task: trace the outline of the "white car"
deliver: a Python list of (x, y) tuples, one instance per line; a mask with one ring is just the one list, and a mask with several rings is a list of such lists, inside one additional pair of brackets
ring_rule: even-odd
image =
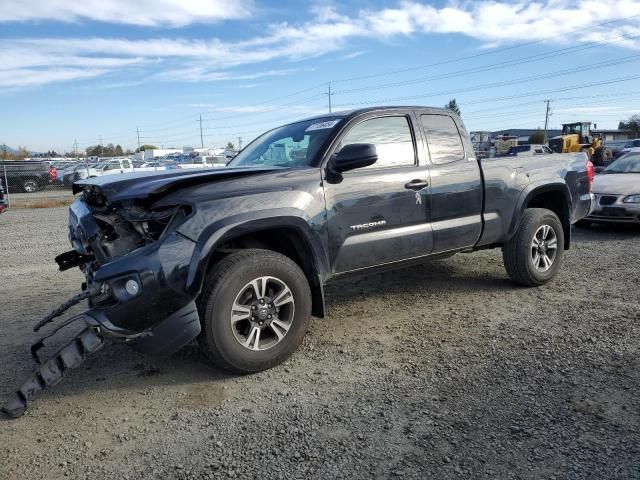
[(595, 207), (591, 214), (579, 223), (583, 226), (588, 226), (591, 222), (640, 224), (640, 152), (627, 154), (617, 159), (604, 169), (599, 168), (595, 171), (599, 173), (595, 178), (592, 188), (595, 198)]
[(623, 155), (629, 153), (633, 153), (640, 152), (640, 139), (634, 139), (636, 140), (631, 140), (627, 143), (624, 146), (620, 151), (620, 154)]

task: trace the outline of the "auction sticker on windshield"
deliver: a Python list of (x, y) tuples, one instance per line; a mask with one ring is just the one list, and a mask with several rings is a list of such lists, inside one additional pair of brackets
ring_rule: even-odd
[(336, 119), (338, 120), (324, 121), (326, 122), (315, 123), (309, 126), (305, 131), (306, 132), (323, 129), (329, 129), (333, 127), (338, 123), (339, 123), (340, 119)]

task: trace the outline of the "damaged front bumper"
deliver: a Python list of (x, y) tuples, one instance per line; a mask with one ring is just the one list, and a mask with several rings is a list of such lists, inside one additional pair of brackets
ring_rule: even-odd
[(119, 258), (97, 261), (100, 230), (85, 204), (75, 201), (70, 210), (70, 237), (74, 250), (55, 258), (62, 271), (79, 265), (85, 274), (86, 280), (82, 292), (62, 304), (37, 323), (33, 330), (37, 331), (64, 314), (68, 309), (84, 300), (88, 300), (90, 309), (63, 322), (31, 347), (33, 358), (39, 363), (38, 351), (44, 346), (44, 340), (50, 338), (66, 326), (76, 322), (85, 324), (85, 329), (52, 357), (41, 364), (18, 389), (3, 409), (11, 417), (21, 416), (29, 401), (39, 392), (58, 383), (66, 371), (78, 367), (86, 358), (100, 349), (107, 340), (125, 343), (143, 353), (156, 356), (168, 356), (196, 338), (202, 329), (194, 296), (186, 290), (186, 281), (195, 243), (189, 239), (175, 232), (169, 232), (157, 241), (136, 249)]

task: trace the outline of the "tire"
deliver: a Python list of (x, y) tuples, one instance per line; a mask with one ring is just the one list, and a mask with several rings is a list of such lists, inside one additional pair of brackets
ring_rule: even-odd
[[(203, 329), (197, 340), (205, 357), (217, 365), (238, 373), (252, 373), (271, 368), (283, 362), (299, 347), (309, 326), (312, 302), (310, 288), (306, 277), (298, 265), (286, 256), (269, 250), (247, 249), (230, 254), (214, 265), (209, 274), (198, 304)], [(261, 304), (256, 291), (264, 288), (266, 284), (265, 304)], [(288, 287), (290, 294), (285, 301), (278, 298)], [(232, 315), (237, 318), (248, 316), (254, 319), (243, 318), (232, 325)], [(265, 310), (273, 315), (267, 320)], [(254, 329), (260, 329), (259, 334), (255, 334)], [(269, 279), (263, 284), (263, 278)]]
[(35, 180), (29, 179), (22, 181), (22, 188), (24, 192), (29, 193), (33, 193), (37, 191), (39, 187), (38, 183)]
[[(525, 210), (516, 234), (503, 246), (503, 259), (507, 273), (514, 282), (527, 286), (541, 286), (550, 281), (556, 274), (562, 263), (564, 255), (564, 234), (560, 220), (555, 213), (546, 209), (533, 208)], [(539, 244), (546, 227), (551, 229), (542, 243), (543, 254), (539, 248), (534, 246), (535, 241)], [(542, 255), (546, 255), (547, 259), (551, 260), (551, 264), (545, 269), (547, 265)], [(554, 237), (555, 239), (555, 249), (550, 248)], [(538, 253), (538, 263), (536, 264), (536, 253)]]
[(592, 161), (595, 167), (596, 166), (604, 166), (605, 164), (605, 150), (603, 146), (596, 148)]

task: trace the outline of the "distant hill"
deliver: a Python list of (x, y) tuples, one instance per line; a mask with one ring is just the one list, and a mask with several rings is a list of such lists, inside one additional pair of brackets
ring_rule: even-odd
[(11, 154), (15, 154), (19, 152), (17, 150), (10, 147), (7, 145), (3, 144), (1, 145), (0, 146), (0, 155), (2, 152), (4, 147), (5, 149), (6, 147), (6, 152)]

